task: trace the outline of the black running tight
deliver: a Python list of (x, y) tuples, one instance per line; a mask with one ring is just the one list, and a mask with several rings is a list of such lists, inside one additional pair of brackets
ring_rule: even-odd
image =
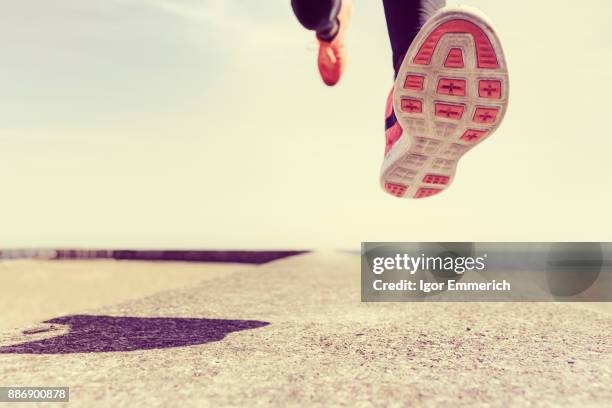
[[(393, 57), (393, 65), (396, 73), (410, 45), (420, 29), (430, 16), (438, 9), (445, 5), (446, 0), (383, 0), (384, 9)], [(338, 22), (337, 18), (342, 0), (291, 0), (292, 7), (297, 18), (305, 28), (315, 31), (320, 39), (328, 41), (334, 37), (338, 30)]]

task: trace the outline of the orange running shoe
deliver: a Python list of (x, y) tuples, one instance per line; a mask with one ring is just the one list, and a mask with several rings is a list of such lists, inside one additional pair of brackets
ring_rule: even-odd
[(323, 81), (327, 86), (332, 86), (338, 83), (346, 67), (347, 55), (345, 45), (346, 32), (350, 21), (352, 10), (352, 6), (350, 0), (342, 0), (341, 8), (337, 18), (338, 20), (338, 31), (334, 38), (330, 41), (325, 41), (318, 38), (319, 43), (318, 68)]
[(393, 88), (387, 100), (385, 156), (381, 171), (380, 183), (386, 192), (397, 197), (410, 198), (425, 198), (439, 193), (449, 187), (455, 177), (456, 164), (464, 154), (491, 136), (500, 125), (507, 109), (509, 94), (509, 82), (506, 61), (500, 41), (489, 19), (476, 9), (465, 7), (443, 8), (436, 12), (421, 29), (409, 48), (400, 68)]

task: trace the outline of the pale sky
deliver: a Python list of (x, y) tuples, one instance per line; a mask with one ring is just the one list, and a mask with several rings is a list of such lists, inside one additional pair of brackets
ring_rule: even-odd
[(611, 11), (610, 2), (472, 0), (468, 4), (482, 9), (495, 22), (508, 58), (511, 84), (509, 109), (501, 129), (462, 159), (452, 188), (440, 195), (426, 200), (400, 200), (384, 194), (377, 183), (384, 146), (383, 119), (385, 98), (392, 84), (389, 44), (380, 1), (357, 0), (348, 45), (351, 60), (341, 86), (331, 89), (321, 84), (316, 71), (313, 35), (300, 28), (286, 0), (0, 0), (0, 170), (3, 182), (0, 210), (0, 247), (233, 248), (358, 248), (361, 241), (611, 241), (612, 128), (609, 110), (612, 87)]

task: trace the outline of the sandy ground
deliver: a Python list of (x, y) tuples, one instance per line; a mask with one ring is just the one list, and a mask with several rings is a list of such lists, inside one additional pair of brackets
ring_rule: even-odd
[[(0, 385), (70, 385), (72, 407), (210, 406), (612, 406), (612, 315), (578, 305), (549, 303), (421, 303), (365, 304), (360, 302), (359, 255), (316, 252), (220, 275), (186, 288), (170, 290), (94, 309), (72, 310), (70, 316), (0, 334)], [(113, 286), (121, 285), (130, 266), (118, 262)], [(19, 309), (11, 308), (8, 314), (17, 314)], [(93, 262), (91, 272), (98, 269)]]
[(137, 299), (167, 289), (173, 289), (194, 284), (204, 280), (216, 278), (235, 271), (248, 268), (245, 264), (158, 262), (99, 260), (84, 261), (80, 260), (62, 261), (12, 260), (0, 262), (0, 308), (3, 312), (0, 316), (0, 331), (7, 329), (34, 324), (42, 320), (95, 308), (132, 299)]

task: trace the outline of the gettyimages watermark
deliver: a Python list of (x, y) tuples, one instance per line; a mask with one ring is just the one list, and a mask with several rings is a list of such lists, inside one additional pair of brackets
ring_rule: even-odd
[(361, 292), (362, 302), (429, 301), (561, 301), (604, 302), (612, 301), (612, 243), (480, 243), (462, 242), (440, 243), (393, 243), (368, 242), (362, 243)]

